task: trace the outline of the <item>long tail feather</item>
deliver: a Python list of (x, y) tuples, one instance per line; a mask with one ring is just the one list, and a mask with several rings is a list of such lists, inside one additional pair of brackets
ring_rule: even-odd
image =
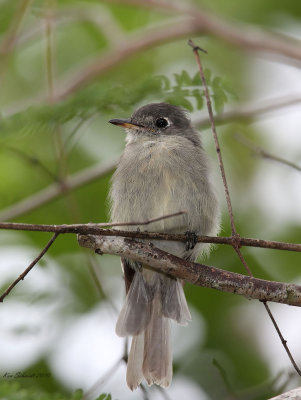
[(145, 283), (141, 271), (136, 271), (131, 285), (126, 297), (125, 302), (119, 316), (116, 326), (116, 331), (117, 335), (122, 337), (124, 336), (131, 335), (136, 336), (142, 332), (150, 321), (152, 296)]
[(144, 353), (144, 333), (139, 334), (141, 335), (134, 336), (132, 340), (131, 347), (128, 359), (127, 372), (126, 378), (128, 386), (132, 390), (136, 389), (143, 379), (143, 375), (142, 368)]
[(183, 288), (182, 282), (178, 280), (164, 276), (161, 279), (161, 285), (162, 311), (163, 315), (168, 318), (172, 319), (176, 321), (182, 325), (187, 325), (188, 322), (191, 321), (191, 315), (188, 308)]
[(154, 299), (152, 305), (152, 311), (151, 320), (145, 332), (144, 345), (143, 374), (146, 380), (149, 385), (155, 383), (166, 388), (170, 384), (172, 377), (172, 357), (171, 344), (170, 321), (162, 315), (159, 293)]
[(183, 325), (187, 323), (191, 318), (185, 297), (181, 281), (173, 279), (161, 274), (152, 271), (146, 268), (136, 270), (136, 271), (128, 291), (125, 302), (117, 322), (116, 329), (116, 333), (120, 336), (132, 335), (133, 337), (128, 360), (127, 375), (127, 383), (132, 391), (141, 383), (144, 377), (149, 385), (154, 383), (164, 387), (168, 387), (172, 379), (172, 356), (171, 343), (170, 318)]

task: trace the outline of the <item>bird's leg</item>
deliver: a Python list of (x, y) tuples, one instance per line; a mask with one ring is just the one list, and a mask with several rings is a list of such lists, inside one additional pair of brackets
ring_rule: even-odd
[(194, 248), (197, 242), (197, 236), (195, 232), (187, 231), (186, 233), (185, 231), (186, 241), (186, 251), (191, 250)]

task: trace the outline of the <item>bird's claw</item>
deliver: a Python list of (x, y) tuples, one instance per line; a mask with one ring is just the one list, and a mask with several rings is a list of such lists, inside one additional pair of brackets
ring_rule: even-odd
[(186, 233), (185, 231), (186, 241), (186, 251), (191, 250), (194, 248), (197, 242), (197, 236), (195, 232), (187, 231)]

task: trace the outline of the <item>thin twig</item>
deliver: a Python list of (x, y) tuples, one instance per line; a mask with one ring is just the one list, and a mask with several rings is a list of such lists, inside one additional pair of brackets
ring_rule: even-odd
[(0, 49), (1, 63), (0, 72), (1, 76), (5, 70), (7, 66), (7, 59), (9, 54), (13, 49), (16, 38), (17, 32), (22, 22), (24, 16), (29, 5), (32, 0), (24, 0), (21, 2), (19, 2), (17, 11), (14, 13), (11, 25), (9, 28), (7, 35), (2, 42), (2, 45)]
[(236, 227), (235, 226), (233, 213), (228, 186), (226, 178), (224, 166), (223, 164), (221, 151), (216, 131), (213, 114), (211, 102), (207, 85), (205, 78), (203, 69), (201, 61), (199, 54), (200, 47), (195, 45), (191, 38), (188, 42), (188, 45), (192, 47), (195, 58), (199, 69), (200, 75), (203, 85), (207, 106), (209, 116), (213, 135), (217, 154), (222, 178), (224, 187), (229, 216), (230, 218), (231, 227), (232, 233), (232, 237), (237, 235)]
[(94, 258), (93, 255), (89, 255), (87, 258), (87, 265), (91, 276), (96, 288), (99, 295), (101, 299), (109, 300), (103, 289), (99, 279), (96, 272), (98, 269)]
[[(93, 110), (93, 113), (91, 113), (85, 117), (81, 117), (77, 124), (74, 127), (69, 134), (64, 143), (64, 147), (67, 149), (68, 149), (69, 154), (71, 152), (70, 147), (69, 145), (71, 141), (76, 134), (83, 126), (84, 125), (94, 117), (95, 117), (95, 114)], [(69, 150), (68, 148), (69, 146)]]
[(48, 95), (48, 99), (51, 103), (52, 100), (54, 84), (53, 58), (53, 54), (52, 33), (52, 11), (50, 8), (50, 4), (51, 0), (48, 0), (48, 8), (46, 12), (45, 23), (46, 46), (46, 67), (47, 83)]
[(237, 254), (242, 263), (246, 270), (249, 276), (254, 276), (245, 259), (242, 254), (240, 250), (239, 237), (241, 235), (236, 234), (234, 238), (237, 240), (234, 240), (233, 246), (232, 246), (235, 251)]
[[(228, 122), (238, 120), (244, 120), (242, 121), (258, 119), (259, 115), (261, 117), (265, 114), (276, 111), (280, 109), (301, 103), (301, 98), (300, 94), (293, 94), (289, 96), (284, 96), (263, 101), (256, 101), (256, 104), (247, 104), (240, 106), (238, 106), (232, 110), (226, 111), (219, 115), (215, 115), (214, 119), (216, 125), (228, 123)], [(206, 118), (197, 118), (193, 123), (199, 127), (205, 127), (210, 126), (210, 122), (209, 118), (205, 117)]]
[[(54, 15), (52, 25), (59, 31), (62, 26), (76, 22), (85, 23), (87, 22), (93, 24), (106, 38), (109, 45), (115, 45), (119, 42), (124, 39), (124, 32), (116, 20), (111, 10), (99, 3), (95, 5), (83, 3), (81, 7), (80, 3), (73, 3), (72, 6), (68, 6), (60, 7), (60, 13)], [(37, 37), (39, 38), (44, 30), (44, 24), (38, 21), (35, 25), (24, 29), (15, 39), (15, 46), (23, 45)]]
[(119, 314), (119, 311), (111, 299), (104, 290), (102, 286), (101, 281), (99, 274), (100, 269), (98, 264), (95, 259), (95, 255), (91, 254), (86, 254), (89, 256), (88, 259), (88, 268), (94, 283), (101, 298), (101, 299), (105, 299), (105, 300), (109, 305), (117, 316), (118, 312)]
[(255, 144), (243, 135), (236, 133), (234, 136), (236, 140), (237, 140), (245, 146), (252, 150), (254, 153), (264, 158), (272, 160), (288, 166), (299, 171), (301, 171), (301, 167), (296, 164), (281, 157), (272, 154), (261, 147)]
[(49, 177), (54, 181), (58, 181), (58, 177), (42, 163), (39, 159), (24, 152), (19, 149), (9, 146), (5, 144), (1, 143), (1, 147), (17, 155), (29, 163), (36, 167), (38, 167)]
[(25, 214), (42, 206), (62, 195), (66, 194), (93, 181), (102, 177), (113, 171), (116, 166), (118, 158), (115, 158), (110, 161), (101, 163), (85, 169), (79, 172), (69, 176), (64, 180), (64, 184), (60, 183), (54, 183), (34, 194), (0, 211), (0, 221), (9, 220)]
[(90, 400), (94, 399), (93, 395), (95, 395), (97, 391), (99, 392), (100, 387), (105, 383), (116, 373), (117, 369), (122, 362), (123, 362), (127, 363), (128, 357), (128, 350), (127, 352), (128, 344), (128, 339), (126, 336), (124, 339), (124, 347), (123, 354), (109, 370), (107, 370), (103, 376), (99, 378), (85, 394), (82, 400)]
[(145, 388), (144, 384), (141, 383), (139, 386), (140, 391), (141, 390), (143, 398), (143, 400), (150, 400), (148, 394), (146, 387)]
[(122, 360), (122, 358), (120, 358), (113, 366), (106, 371), (104, 375), (97, 380), (90, 389), (87, 390), (82, 399), (83, 400), (91, 400), (92, 398), (96, 393), (96, 391), (99, 391), (100, 387), (106, 382), (116, 373), (117, 369), (121, 364)]
[(160, 386), (157, 385), (155, 386), (157, 390), (161, 393), (162, 397), (166, 400), (172, 400), (168, 393), (166, 389)]
[(45, 254), (56, 239), (58, 237), (59, 233), (54, 233), (54, 234), (42, 251), (40, 253), (25, 270), (14, 282), (10, 285), (0, 297), (0, 302), (3, 302), (3, 300), (19, 282), (25, 278), (25, 277), (38, 262)]
[(287, 345), (287, 341), (285, 340), (273, 315), (272, 314), (270, 309), (266, 301), (263, 301), (263, 303), (268, 314), (275, 328), (283, 346), (285, 349), (288, 355), (293, 366), (297, 373), (301, 376), (301, 371), (297, 364), (296, 363)]
[(225, 386), (227, 390), (229, 395), (232, 397), (235, 395), (234, 389), (230, 383), (227, 373), (227, 372), (223, 366), (218, 362), (216, 358), (213, 358), (212, 363), (217, 369)]
[[(0, 222), (0, 229), (45, 232), (54, 232), (62, 234), (72, 233), (76, 234), (104, 236), (112, 236), (137, 239), (160, 240), (175, 241), (186, 242), (188, 237), (184, 234), (172, 234), (152, 232), (125, 231), (110, 229), (101, 229), (101, 226), (110, 226), (110, 223), (94, 224), (90, 223), (86, 224), (69, 224), (57, 225), (33, 224), (6, 222)], [(266, 240), (260, 239), (241, 237), (239, 236), (235, 238), (231, 237), (197, 236), (196, 238), (196, 242), (201, 243), (206, 243), (230, 245), (233, 246), (235, 242), (240, 247), (245, 246), (263, 248), (301, 252), (301, 244)], [(143, 225), (142, 220), (138, 225)], [(126, 223), (121, 223), (124, 225), (129, 225)], [(115, 224), (120, 225), (120, 223)]]
[[(148, 225), (155, 222), (182, 215), (187, 213), (188, 212), (184, 210), (178, 212), (165, 215), (155, 218), (148, 220), (137, 222), (139, 221), (133, 222), (114, 222), (108, 224), (110, 225), (102, 225), (104, 226), (129, 226), (144, 225)], [(102, 224), (100, 224), (101, 227)]]

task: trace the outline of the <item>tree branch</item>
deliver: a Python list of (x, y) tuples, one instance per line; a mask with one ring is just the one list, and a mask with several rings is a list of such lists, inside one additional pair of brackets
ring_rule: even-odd
[(297, 171), (301, 171), (301, 166), (298, 165), (290, 161), (278, 156), (272, 154), (261, 147), (255, 144), (250, 140), (244, 136), (240, 134), (237, 133), (234, 135), (235, 139), (248, 148), (254, 153), (259, 156), (266, 159), (272, 160), (290, 167), (297, 170)]
[[(258, 117), (263, 115), (277, 110), (286, 107), (294, 105), (301, 103), (301, 96), (297, 94), (289, 96), (285, 96), (264, 101), (258, 102), (255, 104), (247, 104), (237, 107), (232, 110), (226, 111), (219, 115), (215, 115), (214, 119), (216, 124), (225, 124), (232, 121), (239, 120), (251, 120)], [(210, 126), (210, 121), (208, 117), (204, 118), (199, 118), (194, 120), (194, 124), (200, 127), (206, 127)]]
[(287, 392), (281, 394), (269, 399), (270, 400), (297, 400), (301, 398), (301, 387), (299, 387), (294, 389), (293, 389)]
[[(110, 229), (100, 229), (105, 226), (116, 226), (128, 225), (130, 224), (121, 222), (117, 223), (105, 223), (95, 224), (91, 223), (85, 224), (67, 224), (57, 225), (31, 224), (7, 222), (0, 222), (0, 229), (11, 230), (36, 231), (41, 232), (50, 232), (63, 234), (68, 233), (87, 235), (110, 236), (139, 239), (177, 241), (186, 242), (187, 238), (185, 234), (172, 234), (152, 232), (125, 231)], [(260, 239), (241, 237), (240, 236), (230, 237), (196, 236), (196, 242), (201, 243), (223, 244), (233, 246), (234, 244), (239, 247), (246, 246), (282, 250), (301, 252), (301, 244), (266, 240)], [(144, 225), (146, 222), (134, 222), (138, 225)]]
[(162, 0), (105, 0), (109, 3), (126, 3), (130, 5), (135, 5), (141, 7), (147, 7), (166, 11), (168, 15), (172, 12), (177, 14), (190, 16), (196, 23), (201, 33), (210, 34), (232, 45), (254, 51), (269, 52), (291, 58), (301, 61), (301, 56), (300, 41), (293, 39), (288, 36), (274, 32), (272, 33), (249, 24), (235, 21), (231, 21), (219, 16), (215, 15), (200, 7), (193, 7), (184, 3), (184, 5), (178, 2)]
[(249, 299), (257, 299), (263, 301), (270, 301), (297, 306), (301, 306), (301, 286), (293, 284), (287, 284), (259, 279), (223, 270), (202, 264), (193, 263), (165, 252), (153, 246), (153, 245), (122, 238), (113, 237), (113, 238), (88, 235), (78, 235), (78, 241), (81, 246), (92, 249), (100, 254), (105, 253), (129, 258), (148, 266), (159, 272), (167, 274), (195, 285), (215, 289), (220, 291), (233, 293), (244, 296)]
[(0, 221), (9, 220), (32, 211), (58, 197), (95, 180), (110, 173), (116, 166), (117, 162), (117, 158), (110, 161), (98, 164), (98, 165), (87, 168), (66, 178), (63, 184), (58, 182), (52, 184), (38, 192), (20, 201), (5, 209), (1, 210), (0, 215)]
[[(300, 42), (283, 35), (273, 33), (273, 34), (246, 24), (239, 23), (228, 22), (203, 10), (195, 9), (187, 9), (184, 13), (182, 7), (179, 11), (185, 16), (180, 22), (172, 23), (166, 21), (163, 28), (146, 29), (143, 32), (127, 38), (127, 42), (122, 41), (122, 44), (112, 49), (106, 54), (102, 54), (91, 63), (78, 72), (66, 83), (62, 83), (57, 86), (60, 88), (53, 96), (53, 101), (56, 102), (64, 99), (76, 91), (89, 83), (116, 65), (126, 60), (130, 57), (150, 48), (176, 39), (183, 38), (199, 34), (209, 34), (240, 48), (265, 53), (263, 52), (271, 53), (279, 57), (285, 56), (290, 63), (297, 61), (301, 62), (301, 47)], [(170, 10), (176, 11), (172, 3), (156, 1), (151, 3), (157, 7), (161, 6)], [(133, 2), (142, 6), (149, 5), (149, 2), (140, 2)]]

